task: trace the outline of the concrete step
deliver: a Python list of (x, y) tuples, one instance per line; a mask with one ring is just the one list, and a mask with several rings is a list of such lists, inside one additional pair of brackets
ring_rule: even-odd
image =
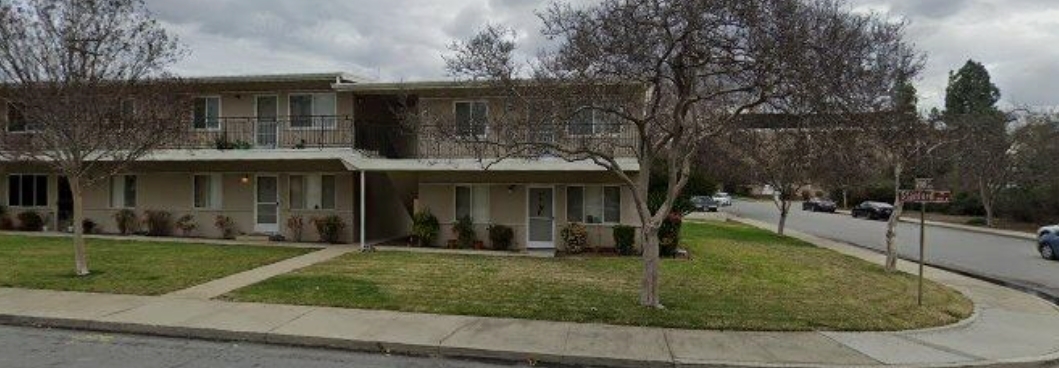
[(270, 235), (266, 234), (247, 234), (243, 235), (237, 236), (235, 240), (241, 242), (270, 242)]

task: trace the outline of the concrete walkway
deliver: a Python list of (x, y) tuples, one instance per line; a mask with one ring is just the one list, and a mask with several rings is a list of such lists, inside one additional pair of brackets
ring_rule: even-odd
[[(0, 288), (0, 323), (32, 325), (203, 338), (250, 341), (385, 352), (601, 366), (723, 366), (844, 367), (853, 366), (886, 367), (949, 367), (956, 366), (1037, 367), (1059, 362), (1059, 309), (1039, 298), (977, 280), (930, 268), (927, 277), (958, 289), (976, 302), (976, 316), (952, 326), (925, 330), (897, 332), (747, 332), (687, 330), (410, 313), (303, 306), (238, 303), (169, 296), (151, 297)], [(881, 254), (791, 231), (790, 235), (856, 257), (881, 263)], [(202, 293), (184, 293), (200, 297), (216, 293), (220, 288), (202, 288)], [(901, 269), (909, 271), (914, 265), (902, 261)], [(772, 225), (745, 221), (753, 225), (770, 227)], [(341, 252), (339, 248), (329, 248), (328, 252)]]
[(329, 260), (353, 251), (359, 251), (359, 247), (346, 245), (328, 247), (320, 250), (228, 276), (185, 289), (177, 291), (164, 295), (170, 297), (207, 300), (217, 297), (234, 290), (260, 282), (272, 277), (287, 273), (322, 262)]

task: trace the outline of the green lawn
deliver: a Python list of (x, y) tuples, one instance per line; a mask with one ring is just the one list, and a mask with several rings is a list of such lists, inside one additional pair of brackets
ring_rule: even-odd
[(308, 249), (253, 246), (221, 245), (87, 239), (88, 259), (92, 273), (85, 277), (75, 277), (74, 272), (72, 240), (64, 237), (36, 237), (0, 235), (0, 287), (11, 287), (149, 295), (159, 295), (196, 285), (218, 278), (306, 253)]
[(743, 225), (686, 223), (683, 242), (690, 248), (693, 260), (664, 260), (662, 275), (662, 299), (666, 309), (661, 311), (642, 308), (637, 305), (641, 264), (638, 258), (561, 258), (555, 259), (513, 258), (385, 252), (348, 255), (241, 289), (222, 297), (232, 300), (519, 318), (704, 329), (769, 330), (883, 330), (906, 329), (951, 324), (971, 314), (972, 303), (954, 291), (928, 282), (926, 306), (920, 309), (915, 303), (915, 278), (905, 274), (887, 274), (881, 267), (844, 255)]

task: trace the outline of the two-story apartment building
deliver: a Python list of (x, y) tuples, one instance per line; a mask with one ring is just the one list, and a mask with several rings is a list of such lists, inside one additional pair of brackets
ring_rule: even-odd
[[(610, 228), (616, 224), (639, 226), (629, 192), (613, 174), (590, 162), (570, 162), (556, 158), (510, 159), (486, 167), (457, 143), (409, 129), (402, 115), (410, 111), (437, 117), (455, 123), (490, 122), (490, 114), (512, 108), (485, 87), (451, 82), (376, 83), (341, 73), (207, 77), (192, 79), (196, 92), (188, 138), (150, 154), (107, 182), (85, 191), (85, 216), (99, 225), (99, 232), (117, 232), (114, 214), (123, 209), (168, 211), (174, 218), (191, 214), (198, 225), (196, 236), (219, 237), (222, 232), (212, 224), (217, 216), (229, 216), (242, 234), (281, 234), (291, 240), (288, 218), (302, 217), (306, 224), (303, 238), (310, 242), (318, 236), (309, 222), (315, 217), (338, 214), (346, 224), (342, 240), (353, 243), (374, 242), (408, 236), (414, 211), (428, 209), (442, 222), (441, 245), (453, 236), (449, 230), (457, 218), (471, 216), (482, 239), (487, 241), (486, 227), (493, 223), (513, 227), (518, 248), (556, 249), (559, 229), (570, 221), (586, 223), (593, 245), (608, 246), (613, 242)], [(12, 214), (31, 210), (44, 215), (50, 230), (66, 231), (71, 225), (72, 200), (65, 180), (40, 163), (0, 162), (0, 201)], [(625, 133), (621, 126), (591, 129), (596, 120), (588, 116), (589, 130), (579, 127), (554, 134), (617, 140)], [(25, 131), (29, 125), (13, 106), (0, 105), (0, 118), (7, 132)], [(631, 156), (622, 163), (635, 176), (636, 160)]]

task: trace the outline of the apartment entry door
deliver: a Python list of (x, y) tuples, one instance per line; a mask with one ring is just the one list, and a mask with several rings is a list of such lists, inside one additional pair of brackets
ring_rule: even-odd
[(554, 233), (554, 187), (529, 187), (527, 190), (528, 221), (527, 228), (527, 249), (550, 249), (555, 248)]
[(276, 176), (260, 175), (256, 177), (255, 194), (255, 233), (267, 233), (274, 234), (279, 232), (278, 219), (279, 221), (279, 198), (278, 177)]
[(278, 118), (278, 96), (272, 95), (255, 96), (255, 106), (256, 120), (254, 126), (255, 146), (261, 148), (276, 148), (278, 144), (279, 127)]

